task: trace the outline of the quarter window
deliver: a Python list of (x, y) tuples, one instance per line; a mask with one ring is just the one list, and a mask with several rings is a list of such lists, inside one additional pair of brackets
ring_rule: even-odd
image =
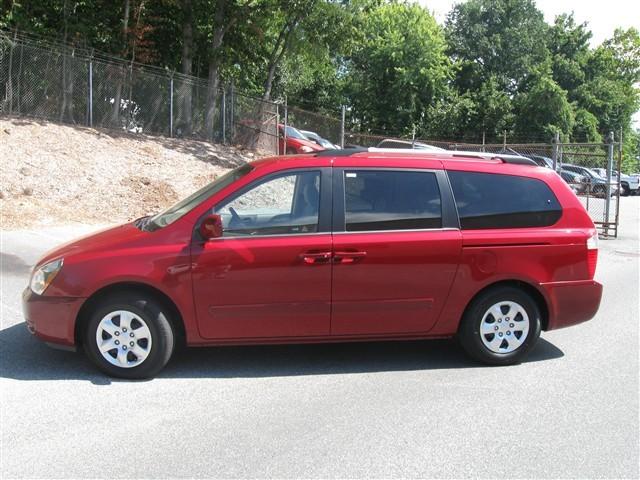
[(345, 200), (345, 231), (368, 231), (442, 228), (441, 202), (440, 193), (435, 174), (430, 172), (400, 171), (365, 171), (360, 170), (344, 172)]
[(216, 207), (214, 211), (222, 216), (223, 224), (223, 236), (254, 235), (296, 234), (317, 232), (318, 228), (320, 189), (320, 173), (316, 171), (307, 171), (282, 176), (263, 182), (234, 198)]
[(451, 182), (462, 229), (486, 229), (540, 227), (549, 226), (557, 222), (562, 214), (561, 206), (552, 191), (543, 181), (531, 178), (507, 175), (454, 171), (447, 172)]

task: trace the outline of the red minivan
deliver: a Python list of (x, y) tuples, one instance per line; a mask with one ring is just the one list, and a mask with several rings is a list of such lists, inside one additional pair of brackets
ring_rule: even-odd
[(332, 151), (289, 157), (265, 158), (237, 168), (163, 212), (68, 243), (46, 254), (36, 265), (22, 300), (28, 329), (47, 343), (73, 349), (81, 345), (91, 360), (106, 374), (128, 378), (152, 377), (164, 367), (178, 344), (193, 346), (437, 338), (457, 336), (468, 355), (486, 364), (503, 365), (520, 362), (535, 344), (541, 332), (577, 324), (596, 315), (603, 287), (593, 280), (597, 259), (597, 235), (594, 225), (576, 196), (558, 174), (521, 157), (454, 152), (386, 151), (371, 149)]

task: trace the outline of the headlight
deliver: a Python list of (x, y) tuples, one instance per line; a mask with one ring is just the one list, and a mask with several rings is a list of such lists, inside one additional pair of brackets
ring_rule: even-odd
[(313, 148), (305, 145), (303, 146), (301, 146), (301, 148), (302, 152), (307, 153), (313, 152), (314, 150)]
[(30, 286), (31, 290), (38, 295), (42, 295), (46, 289), (50, 284), (63, 266), (63, 258), (58, 259), (43, 265), (34, 270), (31, 277)]

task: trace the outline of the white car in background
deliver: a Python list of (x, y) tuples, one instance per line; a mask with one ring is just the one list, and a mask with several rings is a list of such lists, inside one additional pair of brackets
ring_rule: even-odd
[[(636, 175), (632, 175), (620, 174), (620, 182), (621, 194), (622, 196), (635, 195), (639, 194), (640, 186), (640, 176)], [(591, 170), (595, 171), (600, 177), (607, 179), (607, 170), (604, 168), (592, 168)], [(614, 171), (612, 173), (612, 180), (618, 183), (618, 172)]]
[(326, 149), (340, 149), (337, 145), (322, 137), (316, 133), (311, 131), (301, 130), (299, 131), (304, 135), (310, 140), (316, 143)]

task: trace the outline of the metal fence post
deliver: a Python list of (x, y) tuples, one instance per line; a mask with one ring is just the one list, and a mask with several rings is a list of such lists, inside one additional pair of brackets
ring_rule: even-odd
[(232, 142), (235, 137), (235, 92), (234, 83), (232, 80), (230, 87), (230, 100), (229, 104), (230, 112), (230, 125), (229, 123), (230, 131), (230, 135)]
[(9, 114), (12, 115), (13, 105), (13, 86), (12, 69), (13, 63), (14, 49), (17, 39), (17, 29), (16, 29), (13, 42), (10, 41), (10, 50), (8, 72), (8, 76), (7, 91), (9, 103)]
[(345, 127), (346, 109), (345, 105), (342, 105), (341, 110), (341, 117), (340, 138), (340, 146), (343, 150), (344, 149), (345, 131)]
[(610, 132), (607, 138), (607, 184), (606, 189), (605, 212), (605, 216), (604, 220), (605, 224), (605, 236), (609, 235), (610, 204), (611, 196), (611, 183), (613, 162), (614, 148), (614, 133)]
[[(19, 65), (17, 81), (17, 87), (16, 89), (17, 93), (16, 97), (17, 103), (17, 108), (18, 114), (22, 114), (21, 108), (21, 104), (22, 96), (21, 98), (22, 74), (23, 67), (24, 47), (24, 41), (20, 41), (20, 50)], [(16, 42), (17, 40), (17, 29), (16, 31)]]
[(276, 115), (275, 130), (276, 150), (275, 154), (277, 155), (280, 153), (279, 142), (280, 138), (279, 135), (280, 113), (280, 107), (278, 103), (275, 104), (276, 110)]
[(174, 80), (173, 73), (170, 78), (170, 93), (169, 114), (170, 118), (169, 119), (169, 133), (170, 137), (173, 137), (173, 121), (174, 99)]
[(552, 140), (552, 150), (553, 170), (557, 172), (558, 155), (559, 133), (560, 132), (556, 132), (553, 139)]
[(223, 87), (222, 96), (221, 112), (222, 120), (222, 132), (221, 130), (222, 136), (222, 143), (226, 145), (226, 88)]
[(287, 135), (288, 113), (287, 98), (285, 95), (284, 104), (284, 119), (283, 126), (284, 124), (283, 133), (283, 150), (282, 154), (286, 154), (287, 152)]
[(558, 167), (557, 165), (556, 171), (560, 171), (562, 169), (563, 159), (563, 153), (564, 147), (561, 143), (558, 147), (558, 154), (557, 161)]
[(615, 218), (614, 222), (615, 226), (614, 238), (617, 238), (619, 219), (621, 187), (622, 164), (623, 150), (623, 129), (621, 126), (620, 131), (620, 135), (618, 143), (619, 146), (618, 151), (618, 158), (616, 170), (617, 172), (617, 184), (618, 188), (616, 194), (616, 203)]
[(93, 127), (93, 62), (92, 57), (89, 62), (88, 83), (89, 81), (88, 96), (88, 123), (89, 127)]

